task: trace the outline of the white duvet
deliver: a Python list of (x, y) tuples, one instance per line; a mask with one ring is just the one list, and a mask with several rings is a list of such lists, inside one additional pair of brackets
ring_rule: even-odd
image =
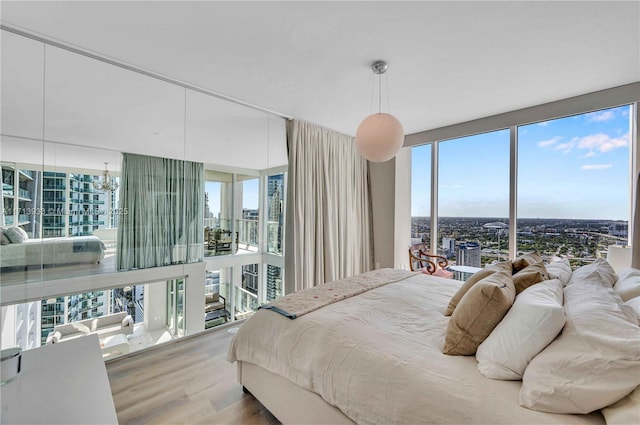
[(230, 346), (228, 360), (249, 362), (286, 378), (298, 386), (314, 392), (358, 424), (391, 423), (414, 424), (561, 424), (604, 423), (600, 412), (589, 415), (557, 415), (529, 410), (518, 405), (520, 381), (499, 381), (486, 378), (477, 371), (477, 362), (474, 356), (448, 356), (441, 353), (448, 319), (443, 313), (450, 299), (461, 283), (418, 273), (406, 280), (389, 284), (323, 308), (293, 320), (269, 310), (260, 310), (239, 329)]

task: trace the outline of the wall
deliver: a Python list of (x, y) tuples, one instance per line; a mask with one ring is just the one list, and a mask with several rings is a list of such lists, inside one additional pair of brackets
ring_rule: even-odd
[(408, 268), (407, 259), (407, 251), (410, 241), (410, 215), (405, 214), (411, 207), (411, 148), (406, 148), (401, 150), (395, 158), (382, 163), (376, 163), (370, 162), (370, 178), (373, 222), (374, 268)]

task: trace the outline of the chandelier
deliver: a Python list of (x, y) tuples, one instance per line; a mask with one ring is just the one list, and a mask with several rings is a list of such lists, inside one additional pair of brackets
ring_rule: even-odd
[(371, 114), (362, 121), (357, 130), (356, 137), (356, 146), (361, 155), (371, 162), (384, 162), (394, 157), (402, 147), (404, 140), (404, 131), (400, 122), (392, 115), (388, 113), (382, 113), (381, 109), (382, 99), (382, 83), (381, 85), (382, 75), (388, 70), (388, 64), (383, 61), (377, 61), (372, 66), (372, 71), (379, 77), (378, 101), (378, 113)]
[(112, 191), (112, 192), (118, 189), (119, 185), (113, 181), (107, 168), (109, 162), (105, 162), (105, 169), (103, 172), (101, 179), (94, 180), (93, 185), (95, 189), (101, 191), (105, 192)]

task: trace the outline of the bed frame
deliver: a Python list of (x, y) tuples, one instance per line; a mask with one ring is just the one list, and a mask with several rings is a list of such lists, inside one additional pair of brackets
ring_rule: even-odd
[(242, 385), (244, 391), (251, 394), (283, 424), (319, 424), (354, 425), (355, 423), (338, 409), (325, 401), (319, 395), (298, 386), (289, 381), (254, 364), (238, 361), (237, 366), (238, 380)]

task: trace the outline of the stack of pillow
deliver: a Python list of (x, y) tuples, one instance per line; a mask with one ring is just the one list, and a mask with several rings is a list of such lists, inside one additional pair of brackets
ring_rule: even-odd
[(4, 227), (0, 228), (0, 245), (17, 244), (22, 243), (28, 239), (28, 235), (22, 228), (15, 226), (10, 227)]
[(557, 413), (588, 413), (601, 408), (608, 423), (640, 423), (640, 269), (626, 269), (617, 274), (605, 260), (599, 259), (572, 272), (568, 259), (545, 265), (538, 253), (529, 253), (510, 261), (492, 265), (473, 275), (452, 298), (445, 314), (450, 315), (443, 352), (452, 355), (476, 355), (479, 371), (490, 379), (521, 380), (520, 405), (535, 410)]

